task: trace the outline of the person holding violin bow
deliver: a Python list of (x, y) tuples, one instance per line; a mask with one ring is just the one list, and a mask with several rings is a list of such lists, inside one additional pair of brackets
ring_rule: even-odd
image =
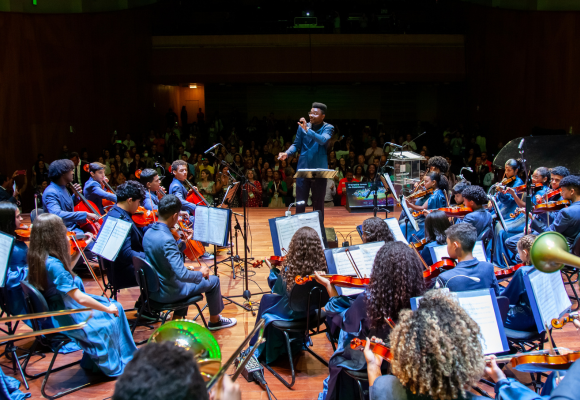
[(451, 225), (448, 216), (442, 211), (435, 211), (428, 214), (425, 219), (425, 233), (424, 244), (420, 254), (420, 255), (428, 266), (434, 264), (432, 258), (430, 248), (435, 246), (446, 245), (446, 236), (445, 232)]
[[(414, 197), (418, 197), (418, 200), (414, 204), (405, 199), (408, 207), (412, 210), (419, 211), (437, 209), (442, 208), (447, 206), (447, 199), (445, 191), (447, 190), (446, 181), (442, 181), (440, 173), (430, 172), (424, 175), (424, 183), (425, 191), (417, 193)], [(419, 239), (424, 239), (424, 227), (425, 217), (423, 214), (416, 218), (419, 229), (420, 230), (416, 232), (409, 221), (401, 221), (400, 225), (402, 231), (406, 236), (407, 239), (410, 243), (415, 235)]]
[(118, 202), (115, 193), (103, 190), (104, 185), (108, 180), (105, 175), (105, 170), (106, 166), (97, 162), (89, 163), (90, 178), (85, 182), (83, 193), (86, 199), (93, 202), (97, 207), (101, 215), (105, 214), (105, 210), (103, 204), (103, 199), (114, 203)]
[[(369, 284), (364, 292), (353, 298), (338, 295), (336, 288), (321, 272), (315, 271), (316, 280), (326, 288), (331, 298), (325, 307), (327, 318), (338, 324), (341, 329), (337, 349), (329, 361), (330, 376), (324, 381), (323, 391), (319, 397), (327, 400), (356, 398), (358, 390), (356, 382), (343, 372), (344, 368), (355, 371), (365, 370), (366, 364), (364, 355), (350, 347), (351, 340), (355, 338), (363, 339), (374, 336), (386, 339), (397, 320), (402, 309), (410, 308), (410, 298), (423, 295), (426, 288), (423, 276), (424, 267), (412, 249), (402, 242), (391, 242), (382, 246), (376, 255), (371, 273)], [(388, 372), (388, 365), (384, 364), (383, 369)]]
[(473, 185), (474, 186), (467, 186), (462, 192), (463, 203), (465, 207), (470, 208), (472, 211), (463, 218), (462, 222), (471, 224), (476, 228), (477, 238), (480, 238), (483, 233), (488, 229), (491, 229), (493, 220), (491, 215), (484, 206), (489, 202), (487, 196), (482, 187)]
[(465, 181), (461, 181), (455, 185), (452, 189), (452, 193), (454, 197), (453, 197), (457, 206), (464, 206), (464, 200), (462, 194), (464, 189), (472, 185), (469, 181), (463, 180)]
[(145, 188), (145, 198), (142, 203), (142, 206), (146, 209), (150, 211), (154, 211), (158, 209), (159, 200), (165, 195), (163, 187), (161, 185), (161, 180), (157, 171), (151, 168), (147, 168), (142, 171), (139, 178), (140, 182)]

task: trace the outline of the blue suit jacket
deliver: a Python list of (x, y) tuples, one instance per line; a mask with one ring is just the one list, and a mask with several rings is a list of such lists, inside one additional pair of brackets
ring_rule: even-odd
[(174, 178), (169, 188), (169, 194), (172, 194), (176, 196), (181, 200), (182, 206), (182, 211), (188, 211), (192, 216), (196, 208), (196, 205), (187, 201), (186, 199), (187, 197), (188, 191), (185, 187), (179, 180)]
[(55, 214), (61, 217), (67, 229), (71, 230), (86, 222), (87, 216), (87, 212), (74, 212), (74, 205), (80, 201), (76, 196), (73, 198), (68, 191), (65, 186), (58, 186), (55, 182), (51, 182), (49, 186), (45, 190), (42, 197), (44, 208), (47, 213)]
[(116, 205), (114, 205), (103, 219), (104, 224), (109, 216), (115, 218), (131, 223), (131, 229), (128, 235), (127, 235), (114, 263), (115, 268), (123, 268), (129, 265), (132, 265), (132, 257), (136, 256), (138, 257), (145, 258), (142, 242), (143, 242), (143, 231), (134, 224), (130, 214)]
[(86, 199), (92, 201), (98, 208), (100, 213), (104, 214), (105, 211), (102, 204), (102, 199), (106, 199), (117, 203), (117, 198), (115, 194), (107, 192), (103, 190), (100, 184), (91, 177), (84, 185), (83, 194)]
[(6, 190), (2, 187), (0, 189), (0, 202), (4, 201), (8, 201), (14, 204), (17, 204), (17, 200)]
[(309, 122), (307, 126), (309, 130), (305, 132), (299, 125), (294, 143), (290, 147), (286, 152), (289, 156), (293, 154), (300, 148), (300, 155), (297, 167), (299, 169), (307, 168), (311, 169), (316, 168), (328, 169), (327, 151), (328, 143), (332, 136), (335, 128), (332, 125), (325, 123), (319, 126), (312, 126)]
[[(459, 262), (456, 267), (450, 270), (443, 272), (437, 279), (443, 288), (453, 277), (461, 275), (450, 282), (448, 287), (450, 291), (464, 291), (493, 288), (497, 297), (500, 295), (500, 289), (494, 271), (494, 265), (487, 262), (481, 262), (476, 259), (467, 261)], [(474, 281), (463, 276), (475, 277), (480, 279), (479, 283)]]
[(561, 210), (551, 225), (547, 227), (535, 218), (532, 222), (532, 228), (538, 232), (553, 231), (560, 233), (564, 236), (570, 245), (572, 245), (577, 236), (580, 234), (580, 201), (578, 201)]
[(155, 301), (163, 303), (170, 303), (179, 301), (190, 297), (196, 293), (198, 284), (202, 281), (203, 277), (202, 273), (198, 271), (190, 271), (184, 265), (184, 256), (180, 251), (176, 242), (169, 229), (165, 224), (159, 223), (153, 223), (144, 235), (143, 246), (145, 250), (146, 258), (156, 271), (159, 277), (160, 283), (160, 291), (151, 294), (151, 298)]
[(475, 227), (477, 231), (478, 238), (487, 228), (491, 229), (492, 223), (492, 217), (490, 213), (485, 209), (481, 208), (481, 209), (474, 211), (470, 213), (465, 216), (462, 222), (469, 223)]
[(150, 211), (157, 210), (158, 210), (159, 199), (156, 194), (156, 192), (154, 192), (146, 191), (146, 195), (142, 205), (146, 209)]

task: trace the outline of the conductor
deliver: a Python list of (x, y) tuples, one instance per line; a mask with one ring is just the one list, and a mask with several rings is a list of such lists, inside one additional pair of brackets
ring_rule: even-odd
[[(298, 170), (303, 169), (315, 169), (319, 168), (324, 169), (328, 169), (327, 148), (333, 135), (334, 127), (329, 124), (324, 122), (325, 114), (328, 108), (325, 104), (314, 102), (309, 113), (309, 123), (306, 122), (305, 118), (300, 118), (299, 125), (294, 143), (284, 152), (279, 153), (278, 158), (283, 161), (289, 156), (293, 154), (299, 149), (300, 155), (297, 166)], [(296, 202), (304, 201), (304, 203), (296, 206), (296, 213), (304, 213), (310, 190), (312, 193), (312, 202), (314, 210), (319, 210), (323, 222), (324, 218), (324, 201), (327, 179), (302, 178), (298, 178), (296, 182)]]

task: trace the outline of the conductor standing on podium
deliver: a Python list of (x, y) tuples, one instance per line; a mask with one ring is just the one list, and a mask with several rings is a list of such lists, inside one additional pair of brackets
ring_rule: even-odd
[[(310, 123), (306, 122), (305, 118), (300, 118), (299, 125), (294, 143), (289, 148), (286, 152), (280, 152), (278, 158), (284, 161), (288, 156), (294, 154), (299, 148), (300, 154), (297, 166), (298, 170), (303, 169), (328, 169), (327, 148), (333, 135), (334, 127), (324, 122), (327, 107), (325, 104), (314, 102), (309, 115)], [(309, 195), (312, 190), (312, 202), (314, 210), (319, 210), (323, 222), (324, 220), (324, 201), (327, 179), (297, 178), (296, 185), (296, 202), (303, 201), (305, 203), (296, 206), (296, 213), (304, 213)]]

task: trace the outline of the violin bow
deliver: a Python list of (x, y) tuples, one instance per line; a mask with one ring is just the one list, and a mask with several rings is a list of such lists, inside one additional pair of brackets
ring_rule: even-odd
[(349, 248), (345, 249), (345, 253), (351, 264), (354, 270), (358, 277), (358, 278), (362, 279), (363, 278), (355, 262), (349, 249), (347, 249)]
[(429, 266), (428, 266), (423, 258), (418, 251), (416, 247), (412, 244), (408, 245), (412, 248), (421, 261), (427, 271), (429, 268)]
[(509, 268), (510, 265), (505, 255), (505, 253), (502, 253), (502, 255), (504, 259), (505, 263), (506, 261), (506, 266)]
[(94, 271), (84, 253), (77, 241), (75, 236), (73, 235), (71, 236), (70, 236), (75, 244), (76, 247), (84, 261), (92, 276), (95, 281), (98, 285), (101, 290), (103, 295), (107, 300), (111, 305), (111, 301), (110, 299), (107, 295), (104, 288), (98, 280)]

